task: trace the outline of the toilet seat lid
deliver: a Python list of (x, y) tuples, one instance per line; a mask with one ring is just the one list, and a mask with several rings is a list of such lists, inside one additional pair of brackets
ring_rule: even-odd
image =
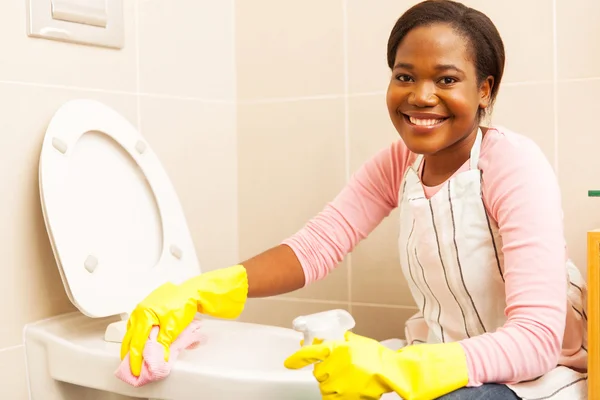
[(201, 273), (193, 242), (177, 194), (159, 160), (149, 144), (128, 120), (104, 104), (91, 100), (74, 100), (65, 104), (56, 112), (47, 129), (40, 156), (39, 171), (40, 196), (46, 227), (65, 289), (72, 303), (84, 314), (91, 317), (101, 317), (129, 313), (147, 294), (166, 281), (178, 282)]

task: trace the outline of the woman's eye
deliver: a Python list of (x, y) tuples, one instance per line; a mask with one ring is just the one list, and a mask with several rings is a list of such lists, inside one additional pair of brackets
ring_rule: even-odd
[(457, 82), (457, 80), (455, 78), (451, 77), (445, 77), (441, 79), (440, 82), (445, 85), (450, 85)]
[(396, 79), (401, 82), (409, 82), (413, 79), (410, 76), (401, 74), (396, 76)]

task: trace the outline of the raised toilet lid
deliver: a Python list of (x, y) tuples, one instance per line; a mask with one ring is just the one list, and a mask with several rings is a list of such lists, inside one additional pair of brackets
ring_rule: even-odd
[(84, 314), (91, 317), (100, 317), (128, 313), (150, 292), (164, 282), (181, 280), (199, 274), (200, 270), (193, 243), (180, 202), (172, 184), (155, 153), (135, 127), (125, 118), (105, 105), (93, 100), (74, 100), (65, 104), (56, 112), (47, 129), (40, 156), (39, 175), (41, 201), (46, 226), (64, 286), (73, 304)]

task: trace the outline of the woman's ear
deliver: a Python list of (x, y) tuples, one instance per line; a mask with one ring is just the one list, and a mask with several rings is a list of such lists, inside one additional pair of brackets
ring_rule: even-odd
[(479, 107), (482, 109), (486, 109), (490, 105), (492, 89), (494, 84), (494, 80), (493, 76), (488, 76), (481, 85), (479, 90), (480, 94), (480, 98)]

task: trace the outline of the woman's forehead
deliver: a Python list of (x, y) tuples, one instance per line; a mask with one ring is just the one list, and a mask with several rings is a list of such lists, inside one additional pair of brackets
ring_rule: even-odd
[(455, 65), (461, 69), (467, 68), (466, 64), (472, 64), (469, 49), (469, 43), (465, 36), (458, 33), (454, 28), (447, 24), (435, 24), (433, 25), (423, 26), (412, 29), (404, 38), (397, 49), (395, 64), (410, 64), (416, 67), (433, 67), (439, 65)]

